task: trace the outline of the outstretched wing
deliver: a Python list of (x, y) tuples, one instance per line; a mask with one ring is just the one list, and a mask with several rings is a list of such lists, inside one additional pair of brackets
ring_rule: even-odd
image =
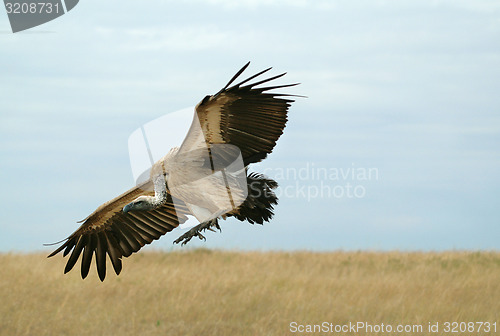
[[(103, 281), (106, 275), (106, 255), (107, 253), (117, 276), (121, 271), (122, 267), (121, 258), (129, 256), (154, 240), (158, 239), (166, 233), (172, 230), (187, 219), (184, 213), (177, 212), (170, 195), (167, 202), (159, 208), (149, 211), (137, 211), (125, 213), (121, 209), (140, 195), (154, 195), (151, 180), (141, 185), (134, 187), (121, 195), (103, 204), (84, 220), (82, 225), (72, 234), (67, 238), (61, 246), (47, 257), (51, 257), (64, 250), (63, 256), (67, 256), (71, 252), (65, 268), (64, 273), (68, 272), (73, 268), (82, 253), (81, 272), (82, 279), (87, 277), (90, 267), (94, 253), (99, 278)], [(185, 210), (179, 207), (180, 201), (176, 200), (177, 210)]]
[(246, 84), (271, 69), (271, 67), (254, 75), (233, 86), (229, 87), (243, 72), (251, 62), (249, 62), (236, 73), (226, 86), (213, 96), (207, 96), (197, 105), (193, 122), (180, 150), (185, 152), (201, 148), (210, 144), (229, 144), (237, 146), (241, 152), (245, 165), (263, 160), (273, 149), (282, 133), (287, 121), (287, 113), (295, 95), (268, 92), (274, 89), (295, 86), (299, 83), (261, 87), (256, 87), (282, 77), (285, 73), (249, 84)]

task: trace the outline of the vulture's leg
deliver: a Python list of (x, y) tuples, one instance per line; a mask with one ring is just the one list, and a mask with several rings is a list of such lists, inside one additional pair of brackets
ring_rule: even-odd
[(217, 218), (213, 219), (202, 223), (192, 228), (177, 239), (173, 243), (184, 245), (190, 241), (193, 237), (197, 237), (201, 240), (206, 240), (206, 238), (200, 233), (203, 231), (208, 230), (213, 231), (212, 226), (216, 228), (220, 231), (221, 231)]

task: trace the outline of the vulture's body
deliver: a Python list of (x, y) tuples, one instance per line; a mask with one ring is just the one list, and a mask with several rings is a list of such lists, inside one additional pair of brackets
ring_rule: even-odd
[[(277, 198), (273, 191), (277, 186), (276, 182), (257, 173), (248, 173), (248, 165), (261, 161), (272, 151), (285, 126), (292, 95), (268, 92), (274, 89), (298, 85), (294, 84), (260, 87), (255, 86), (280, 78), (283, 74), (250, 84), (246, 84), (271, 69), (267, 69), (233, 86), (229, 87), (247, 67), (249, 62), (216, 95), (206, 97), (196, 106), (193, 122), (180, 148), (174, 148), (152, 166), (149, 180), (131, 189), (119, 196), (103, 204), (84, 220), (81, 226), (71, 235), (49, 257), (63, 251), (63, 256), (70, 254), (64, 273), (71, 270), (82, 254), (81, 275), (84, 279), (88, 274), (94, 253), (99, 277), (103, 281), (106, 274), (106, 253), (117, 275), (122, 269), (121, 257), (127, 257), (186, 221), (188, 215), (194, 215), (201, 223), (175, 241), (185, 244), (194, 236), (204, 239), (201, 231), (214, 227), (219, 228), (217, 218), (234, 217), (242, 221), (261, 224), (271, 219)], [(213, 164), (217, 161), (226, 164), (238, 157), (242, 166), (229, 173)]]

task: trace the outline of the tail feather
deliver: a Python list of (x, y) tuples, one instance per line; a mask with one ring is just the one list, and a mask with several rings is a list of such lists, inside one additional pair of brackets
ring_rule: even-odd
[(247, 178), (248, 188), (248, 196), (239, 208), (237, 212), (230, 214), (241, 221), (247, 221), (252, 224), (257, 223), (262, 225), (264, 221), (268, 221), (273, 217), (274, 213), (273, 211), (274, 207), (278, 202), (278, 198), (273, 191), (278, 186), (277, 182), (264, 176), (264, 175), (256, 173), (250, 173)]

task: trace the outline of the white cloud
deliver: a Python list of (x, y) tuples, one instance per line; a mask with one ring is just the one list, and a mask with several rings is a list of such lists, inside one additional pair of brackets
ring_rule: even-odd
[(161, 50), (180, 52), (194, 52), (212, 48), (219, 48), (227, 42), (232, 40), (236, 37), (228, 31), (221, 30), (213, 25), (205, 26), (166, 27), (150, 27), (127, 29), (119, 29), (104, 27), (96, 27), (96, 33), (108, 39), (117, 41), (125, 49), (129, 50), (148, 51), (153, 52)]
[[(274, 7), (278, 6), (297, 7), (304, 7), (313, 4), (313, 2), (306, 0), (241, 0), (237, 1), (225, 0), (191, 0), (190, 2), (201, 4), (204, 3), (208, 3), (214, 6), (221, 6), (225, 8), (234, 9), (245, 8), (256, 9), (262, 7)], [(327, 1), (318, 1), (323, 3)]]

